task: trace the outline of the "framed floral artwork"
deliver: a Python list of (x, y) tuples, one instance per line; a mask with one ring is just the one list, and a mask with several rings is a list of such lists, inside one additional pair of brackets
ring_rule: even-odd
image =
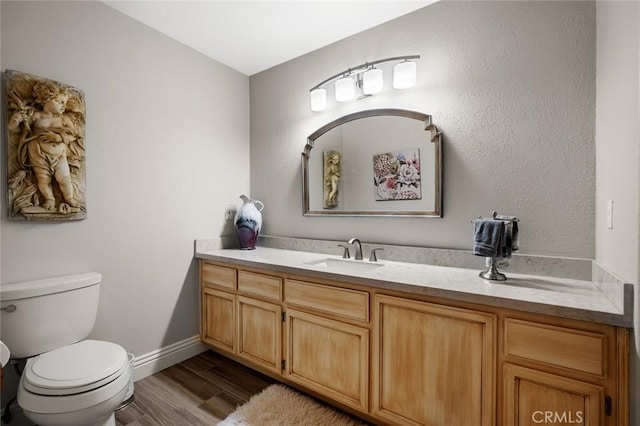
[(419, 148), (411, 148), (400, 151), (382, 153), (373, 155), (374, 187), (376, 201), (398, 200), (418, 200), (422, 198), (421, 189), (421, 176)]

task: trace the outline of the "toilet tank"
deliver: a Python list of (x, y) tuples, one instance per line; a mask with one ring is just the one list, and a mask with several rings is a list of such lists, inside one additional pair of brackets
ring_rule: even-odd
[(93, 328), (97, 314), (101, 273), (91, 272), (32, 281), (8, 284), (1, 284), (0, 289), (0, 339), (8, 347), (13, 358), (22, 358), (29, 357), (77, 342), (86, 338)]

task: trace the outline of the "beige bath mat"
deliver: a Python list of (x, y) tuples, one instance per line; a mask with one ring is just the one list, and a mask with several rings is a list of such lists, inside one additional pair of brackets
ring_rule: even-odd
[(303, 395), (292, 389), (283, 385), (276, 384), (268, 387), (258, 394), (253, 396), (250, 400), (228, 416), (224, 421), (220, 422), (217, 426), (357, 426), (363, 426), (368, 424), (352, 418), (318, 402), (311, 398)]

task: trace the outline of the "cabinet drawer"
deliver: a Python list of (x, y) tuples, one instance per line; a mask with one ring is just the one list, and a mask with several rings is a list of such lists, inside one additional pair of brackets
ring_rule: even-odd
[(236, 270), (234, 269), (211, 264), (204, 260), (201, 265), (201, 280), (205, 286), (210, 285), (221, 287), (236, 290)]
[(285, 288), (285, 302), (301, 306), (347, 318), (365, 321), (369, 321), (369, 294), (366, 292), (341, 288), (295, 280), (287, 280)]
[(505, 355), (517, 357), (545, 364), (569, 369), (596, 375), (602, 377), (606, 377), (607, 336), (602, 334), (543, 324), (507, 318), (505, 322)]
[(238, 273), (238, 290), (244, 293), (279, 301), (281, 300), (281, 296), (282, 278), (274, 276), (267, 275), (240, 270)]

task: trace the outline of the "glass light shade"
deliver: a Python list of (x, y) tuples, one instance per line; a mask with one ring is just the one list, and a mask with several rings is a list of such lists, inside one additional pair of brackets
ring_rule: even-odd
[(393, 69), (393, 89), (404, 89), (412, 87), (416, 84), (416, 74), (417, 66), (415, 62), (407, 61), (395, 65)]
[(381, 69), (373, 68), (363, 73), (363, 94), (370, 95), (378, 93), (382, 90), (383, 86), (383, 72)]
[(311, 91), (310, 94), (311, 110), (314, 112), (322, 111), (326, 108), (327, 104), (327, 93), (326, 89), (318, 88)]
[(344, 102), (353, 99), (355, 95), (355, 83), (353, 79), (349, 77), (343, 77), (335, 82), (335, 97), (336, 101), (340, 102)]

